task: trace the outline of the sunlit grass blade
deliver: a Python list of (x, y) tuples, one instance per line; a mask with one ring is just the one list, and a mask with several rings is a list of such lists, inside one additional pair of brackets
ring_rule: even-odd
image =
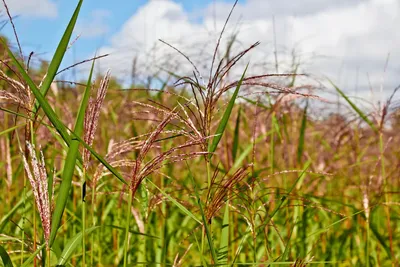
[[(77, 157), (79, 153), (78, 149), (80, 142), (76, 138), (72, 138), (70, 147), (69, 147), (63, 170), (62, 176), (62, 180), (59, 191), (52, 218), (51, 232), (50, 236), (49, 247), (53, 244), (67, 201), (69, 197), (69, 192), (72, 185), (72, 178), (74, 171)], [(84, 125), (83, 125), (86, 108), (89, 100), (91, 85), (92, 76), (94, 67), (94, 60), (92, 66), (89, 76), (83, 98), (82, 99), (74, 127), (74, 134), (77, 136), (81, 136), (83, 133)]]
[(379, 232), (376, 226), (370, 220), (370, 228), (375, 237), (384, 249), (386, 253), (390, 260), (392, 258), (392, 254), (391, 253), (390, 248), (386, 243), (385, 237), (382, 236)]
[(218, 259), (221, 264), (227, 263), (228, 261), (229, 238), (230, 221), (229, 202), (230, 201), (227, 201), (226, 205), (222, 224), (221, 235), (220, 246), (218, 252)]
[[(62, 37), (49, 65), (46, 75), (44, 79), (40, 88), (41, 94), (45, 97), (50, 87), (50, 86), (54, 79), (68, 47), (70, 39), (76, 23), (80, 10), (83, 0), (79, 0), (78, 4), (74, 12)], [(34, 112), (35, 114), (41, 104), (37, 101), (35, 105)]]
[(209, 222), (207, 221), (203, 207), (200, 196), (198, 192), (196, 183), (195, 183), (193, 175), (188, 165), (187, 164), (187, 168), (189, 172), (189, 175), (192, 181), (194, 188), (195, 195), (197, 200), (197, 205), (199, 206), (200, 212), (202, 217), (203, 225), (207, 239), (210, 249), (214, 265), (218, 265), (218, 258), (216, 248), (215, 248), (210, 227), (209, 226)]
[(0, 256), (2, 260), (4, 267), (13, 267), (12, 261), (11, 260), (7, 252), (3, 247), (3, 246), (0, 245)]
[(239, 108), (236, 120), (236, 125), (235, 125), (233, 141), (232, 148), (232, 161), (235, 162), (239, 145), (239, 136), (241, 112), (241, 107), (239, 107)]
[(338, 88), (332, 81), (328, 79), (331, 84), (336, 90), (346, 101), (361, 118), (376, 132), (378, 132), (378, 130), (371, 120), (368, 117), (368, 116), (363, 113), (346, 95), (343, 91)]
[[(122, 183), (127, 184), (127, 183), (123, 178), (121, 174), (113, 167), (99, 154), (95, 151), (79, 137), (70, 129), (64, 126), (67, 130), (65, 137), (68, 138), (67, 140), (63, 138), (63, 139), (67, 145), (68, 146), (69, 146), (71, 142), (70, 137), (67, 132), (70, 132), (73, 138), (77, 139), (96, 159), (100, 162), (114, 175), (119, 179)], [(23, 114), (19, 113), (3, 108), (0, 107), (0, 110), (2, 110), (8, 113), (24, 118), (31, 120), (32, 119)], [(47, 126), (49, 130), (53, 133), (54, 132), (51, 125), (46, 124), (44, 123), (40, 123), (43, 125)], [(82, 159), (80, 155), (78, 155), (79, 164), (82, 164)], [(60, 145), (62, 141), (57, 135), (56, 135), (53, 136), (60, 141)], [(54, 112), (51, 108), (50, 112), (54, 113)], [(57, 130), (55, 127), (53, 128)]]
[(19, 208), (23, 207), (24, 203), (29, 200), (32, 196), (32, 191), (30, 190), (25, 194), (25, 198), (21, 198), (13, 207), (10, 211), (1, 218), (0, 223), (0, 232), (3, 232), (3, 230), (7, 223), (11, 222), (10, 219)]
[(21, 127), (23, 127), (27, 124), (19, 124), (21, 125), (17, 125), (13, 127), (12, 127), (0, 132), (0, 136), (8, 133), (17, 129)]
[(297, 153), (297, 162), (300, 163), (303, 154), (305, 143), (305, 135), (307, 123), (307, 117), (308, 101), (307, 104), (303, 112), (299, 137)]
[[(65, 266), (67, 262), (70, 258), (75, 249), (81, 244), (82, 244), (83, 232), (81, 231), (68, 241), (68, 242), (65, 246), (64, 250), (62, 252), (57, 264), (57, 266)], [(85, 235), (87, 235), (96, 230), (102, 227), (100, 226), (95, 226), (85, 230)]]
[(184, 213), (200, 224), (202, 224), (202, 222), (191, 212), (185, 207), (173, 198), (163, 190), (153, 183), (150, 179), (146, 179), (146, 181), (156, 188), (158, 190), (166, 197)]
[(30, 88), (36, 99), (53, 125), (62, 137), (67, 144), (69, 145), (71, 141), (69, 134), (68, 134), (65, 126), (60, 120), (47, 101), (41, 93), (34, 82), (26, 72), (23, 66), (21, 65), (12, 52), (6, 45), (4, 40), (2, 38), (1, 40), (7, 51), (9, 56), (12, 60), (12, 61), (19, 71), (22, 77)]
[(38, 247), (35, 251), (31, 253), (29, 257), (21, 266), (22, 267), (31, 267), (32, 265), (32, 261), (34, 260), (38, 253), (39, 254), (46, 246), (46, 245), (44, 242), (42, 245)]
[(239, 80), (235, 90), (228, 104), (221, 120), (215, 133), (215, 135), (211, 143), (208, 148), (209, 156), (209, 158), (211, 158), (217, 147), (221, 139), (226, 127), (230, 117), (233, 107), (241, 86), (247, 70), (248, 66), (249, 65), (247, 65), (242, 75), (240, 80)]

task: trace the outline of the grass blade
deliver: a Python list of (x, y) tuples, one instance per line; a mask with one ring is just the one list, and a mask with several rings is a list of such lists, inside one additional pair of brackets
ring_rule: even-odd
[(3, 246), (0, 245), (0, 255), (3, 262), (4, 267), (13, 267), (12, 261), (11, 260), (7, 252), (3, 247)]
[(37, 250), (33, 252), (29, 257), (22, 265), (21, 267), (28, 267), (32, 266), (32, 262), (35, 258), (37, 254), (39, 254), (46, 245), (44, 242), (43, 244), (36, 249)]
[(220, 246), (218, 252), (218, 260), (219, 260), (221, 264), (227, 263), (228, 262), (228, 258), (229, 238), (229, 231), (230, 227), (229, 212), (229, 201), (227, 201), (224, 214), (221, 232), (221, 239)]
[(22, 77), (30, 88), (36, 99), (53, 125), (57, 131), (62, 137), (67, 144), (70, 145), (71, 140), (69, 135), (64, 124), (60, 120), (47, 101), (41, 93), (36, 85), (30, 77), (26, 72), (24, 68), (19, 62), (16, 58), (3, 39), (1, 39), (4, 46), (7, 51), (9, 56), (12, 60), (12, 61), (19, 71)]
[(328, 79), (331, 84), (336, 90), (346, 101), (361, 118), (376, 132), (378, 132), (378, 130), (371, 120), (349, 99), (350, 98), (346, 96), (343, 91), (338, 88), (332, 81)]
[(202, 224), (202, 223), (197, 217), (181, 204), (164, 191), (156, 185), (155, 184), (151, 182), (151, 180), (146, 178), (147, 183), (148, 182), (158, 190), (173, 203), (184, 213), (193, 219), (200, 224)]
[(23, 127), (27, 124), (19, 124), (21, 125), (17, 125), (13, 127), (12, 127), (0, 132), (0, 136), (4, 134), (8, 133), (21, 127)]
[(234, 131), (234, 135), (232, 147), (232, 161), (235, 162), (237, 154), (239, 143), (239, 136), (240, 122), (241, 112), (241, 108), (240, 106), (238, 112), (237, 116), (236, 123)]
[[(40, 90), (41, 94), (45, 97), (55, 77), (69, 44), (70, 39), (77, 20), (83, 0), (80, 0), (74, 12), (64, 33), (61, 39), (53, 57), (50, 63), (45, 77), (42, 83)], [(34, 114), (40, 106), (40, 102), (37, 101), (35, 105)]]
[[(81, 231), (72, 238), (69, 240), (61, 254), (61, 255), (58, 261), (57, 266), (64, 266), (72, 255), (72, 254), (77, 247), (81, 244), (82, 244), (83, 232)], [(85, 230), (85, 235), (87, 235), (101, 227), (102, 226), (95, 226)]]
[(191, 179), (194, 186), (195, 195), (197, 200), (198, 205), (202, 216), (203, 224), (207, 238), (207, 239), (210, 249), (213, 261), (214, 261), (214, 265), (218, 265), (218, 259), (216, 250), (213, 242), (212, 233), (209, 227), (209, 224), (206, 218), (199, 194), (197, 188), (194, 178), (191, 171), (189, 167), (189, 165), (187, 165), (187, 167), (189, 171), (189, 175)]
[[(63, 213), (69, 196), (69, 192), (72, 185), (72, 178), (74, 171), (76, 163), (77, 156), (79, 152), (78, 150), (80, 142), (76, 138), (72, 138), (71, 144), (68, 151), (63, 171), (62, 177), (62, 181), (60, 187), (59, 193), (55, 207), (52, 219), (51, 231), (49, 245), (51, 247), (55, 239), (58, 228), (60, 224)], [(94, 66), (94, 61), (93, 61), (86, 88), (80, 106), (76, 120), (74, 130), (75, 135), (80, 136), (83, 132), (83, 124), (85, 113), (89, 98), (91, 86), (91, 82)]]
[(307, 117), (308, 101), (307, 103), (303, 113), (300, 131), (298, 146), (297, 153), (297, 162), (300, 164), (304, 149), (305, 142), (305, 134), (307, 123)]
[(209, 158), (211, 158), (217, 147), (221, 139), (224, 132), (230, 116), (236, 99), (246, 73), (248, 66), (249, 65), (247, 65), (242, 75), (242, 76), (237, 85), (233, 95), (230, 100), (222, 118), (217, 129), (215, 133), (215, 135), (208, 149), (209, 154)]

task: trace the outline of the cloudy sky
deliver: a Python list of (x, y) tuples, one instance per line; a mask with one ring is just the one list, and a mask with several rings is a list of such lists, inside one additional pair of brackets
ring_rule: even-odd
[[(250, 61), (253, 72), (275, 72), (274, 51), (276, 42), (279, 73), (290, 71), (293, 62), (299, 63), (302, 73), (312, 73), (316, 78), (329, 77), (349, 93), (363, 95), (369, 94), (369, 88), (373, 88), (377, 97), (382, 97), (381, 90), (387, 94), (400, 82), (400, 32), (397, 27), (400, 23), (400, 0), (239, 0), (231, 18), (221, 46), (221, 56), (230, 38), (236, 33), (236, 41), (231, 54), (237, 53), (259, 40), (261, 44), (244, 59), (243, 65)], [(136, 73), (140, 74), (160, 72), (165, 69), (182, 74), (192, 70), (187, 61), (175, 51), (158, 40), (162, 39), (187, 54), (206, 76), (216, 41), (234, 1), (230, 0), (119, 0), (115, 1), (97, 0), (85, 0), (83, 5), (74, 36), (81, 35), (68, 52), (65, 65), (91, 57), (95, 54), (111, 53), (109, 57), (101, 61), (99, 69), (111, 68), (113, 74), (126, 81), (131, 75), (133, 62), (136, 61)], [(37, 57), (47, 59), (51, 57), (77, 2), (72, 0), (7, 0), (11, 13), (16, 16), (15, 22), (25, 55), (34, 50)], [(14, 41), (10, 25), (6, 25), (0, 32)]]

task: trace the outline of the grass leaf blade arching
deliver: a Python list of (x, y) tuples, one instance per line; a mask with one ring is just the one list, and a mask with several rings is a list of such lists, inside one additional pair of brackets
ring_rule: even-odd
[(240, 88), (244, 79), (248, 67), (248, 63), (244, 71), (240, 80), (239, 80), (233, 95), (231, 98), (222, 118), (217, 129), (215, 133), (215, 135), (208, 149), (210, 159), (212, 157), (212, 153), (214, 153), (221, 139), (227, 125), (236, 99)]
[[(72, 185), (72, 178), (74, 171), (77, 157), (80, 151), (78, 150), (80, 142), (76, 138), (72, 138), (70, 147), (69, 147), (62, 175), (62, 180), (53, 215), (52, 220), (50, 239), (49, 245), (51, 246), (55, 239), (58, 228), (60, 224), (63, 213), (69, 196), (69, 192)], [(94, 66), (94, 61), (93, 61), (86, 88), (80, 106), (76, 120), (74, 130), (75, 135), (79, 136), (83, 134), (83, 124), (85, 113), (89, 98), (91, 86), (91, 82)]]
[(0, 255), (4, 266), (7, 267), (13, 267), (12, 261), (11, 260), (7, 252), (3, 247), (3, 246), (0, 245)]
[[(40, 88), (41, 94), (45, 97), (55, 77), (67, 49), (73, 31), (78, 17), (83, 0), (79, 0), (78, 4), (61, 39), (53, 57), (50, 63), (45, 77)], [(35, 105), (34, 112), (36, 113), (41, 104), (37, 101)]]
[(346, 101), (360, 117), (361, 118), (371, 127), (371, 129), (375, 131), (376, 132), (378, 132), (378, 130), (371, 120), (368, 117), (368, 116), (363, 113), (349, 98), (346, 94), (331, 81), (329, 79), (329, 81), (331, 84), (336, 90)]

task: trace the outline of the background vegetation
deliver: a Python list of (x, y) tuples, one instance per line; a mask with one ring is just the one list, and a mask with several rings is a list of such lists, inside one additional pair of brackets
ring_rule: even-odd
[[(290, 74), (246, 75), (252, 64), (239, 70), (244, 74), (234, 82), (231, 70), (241, 68), (237, 63), (259, 43), (232, 56), (227, 53), (219, 59), (214, 53), (208, 79), (200, 77), (195, 65), (192, 77), (181, 77), (179, 73), (169, 73), (165, 81), (175, 80), (174, 86), (162, 81), (162, 89), (150, 89), (138, 83), (125, 90), (108, 72), (103, 76), (94, 77), (92, 68), (87, 81), (57, 82), (60, 63), (68, 46), (82, 1), (80, 1), (52, 60), (35, 69), (29, 68), (30, 56), (25, 57), (19, 47), (11, 48), (3, 37), (0, 46), (0, 189), (0, 254), (3, 266), (135, 266), (140, 264), (151, 266), (271, 266), (275, 265), (304, 266), (308, 264), (342, 266), (398, 266), (400, 254), (399, 222), (400, 156), (399, 144), (400, 119), (396, 108), (392, 108), (393, 96), (371, 113), (364, 112), (339, 88), (331, 83), (342, 102), (333, 102), (317, 96), (316, 86), (300, 83), (296, 65)], [(338, 106), (328, 115), (324, 109)], [(178, 50), (176, 56), (186, 56)], [(217, 41), (216, 51), (222, 49)]]

